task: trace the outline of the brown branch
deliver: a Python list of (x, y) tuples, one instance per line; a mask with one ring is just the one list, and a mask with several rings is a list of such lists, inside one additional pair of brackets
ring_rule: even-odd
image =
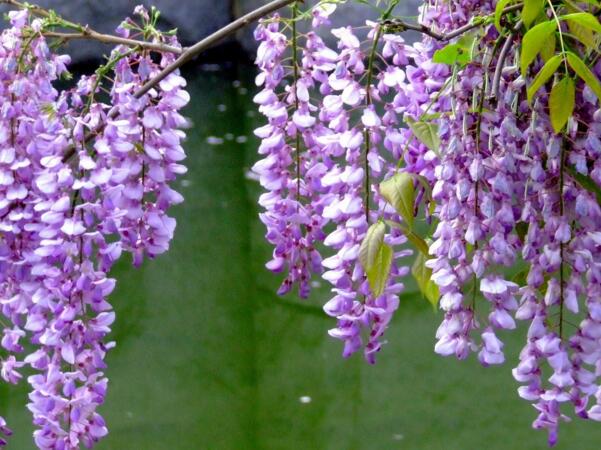
[(158, 52), (167, 53), (182, 54), (185, 50), (181, 48), (156, 42), (151, 42), (125, 38), (108, 34), (99, 33), (86, 27), (84, 31), (80, 33), (71, 33), (47, 31), (42, 33), (45, 36), (53, 38), (57, 38), (63, 40), (73, 40), (77, 39), (92, 40), (104, 43), (108, 43), (133, 47), (138, 47), (149, 50)]
[[(134, 98), (140, 98), (159, 83), (170, 74), (201, 53), (227, 37), (253, 22), (278, 10), (296, 1), (304, 1), (302, 0), (275, 0), (245, 15), (222, 28), (188, 48), (172, 63), (166, 67), (157, 75), (150, 80), (134, 93)], [(63, 162), (67, 161), (75, 155), (76, 149), (74, 144), (67, 147), (63, 156)], [(118, 109), (113, 109), (107, 117), (114, 118), (118, 113)], [(94, 133), (90, 133), (84, 136), (83, 143), (84, 145)], [(0, 0), (6, 2), (12, 2), (15, 0)]]
[[(425, 25), (407, 22), (401, 19), (391, 19), (380, 22), (382, 25), (393, 28), (396, 32), (401, 32), (409, 30), (421, 33), (439, 41), (448, 41), (460, 36), (473, 29), (486, 24), (485, 20), (476, 20), (460, 27), (447, 33), (440, 33)], [(524, 4), (520, 3), (506, 8), (502, 11), (503, 15), (522, 8)]]
[[(109, 34), (104, 34), (92, 29), (88, 26), (83, 26), (60, 18), (65, 28), (70, 28), (78, 30), (77, 32), (67, 32), (45, 31), (41, 32), (44, 36), (57, 38), (64, 40), (72, 40), (77, 39), (92, 40), (104, 43), (109, 43), (133, 47), (137, 46), (141, 48), (159, 52), (165, 52), (177, 54), (183, 53), (185, 49), (165, 44), (138, 40), (126, 38)], [(41, 17), (47, 18), (52, 17), (50, 11), (35, 5), (24, 4), (16, 0), (0, 0), (0, 4), (4, 4), (21, 9), (26, 9)], [(56, 24), (56, 27), (61, 27), (61, 24)]]
[(298, 0), (275, 0), (249, 13), (234, 21), (190, 47), (180, 55), (180, 57), (166, 67), (156, 76), (145, 84), (140, 90), (135, 93), (136, 97), (140, 97), (145, 94), (171, 73), (181, 67), (192, 59), (212, 46), (240, 29), (261, 18)]
[(49, 11), (37, 5), (25, 4), (15, 0), (0, 0), (0, 3), (9, 5), (15, 7), (19, 9), (27, 9), (32, 12), (32, 13), (42, 17), (49, 17), (50, 15)]
[(471, 23), (469, 23), (448, 33), (440, 33), (425, 25), (407, 22), (401, 19), (390, 19), (380, 23), (385, 27), (389, 27), (398, 32), (401, 32), (409, 30), (418, 32), (439, 41), (448, 41), (484, 24), (478, 21)]

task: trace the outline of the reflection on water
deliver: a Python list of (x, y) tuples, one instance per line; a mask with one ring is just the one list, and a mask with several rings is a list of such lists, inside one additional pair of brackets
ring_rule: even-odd
[[(179, 225), (171, 251), (137, 271), (124, 262), (117, 268), (118, 288), (112, 299), (118, 316), (113, 335), (119, 346), (108, 355), (110, 391), (104, 411), (111, 433), (97, 448), (101, 450), (212, 450), (295, 449), (529, 450), (546, 448), (546, 435), (528, 428), (535, 411), (517, 397), (509, 366), (483, 369), (473, 360), (461, 363), (435, 356), (432, 351), (436, 326), (440, 319), (414, 291), (405, 295), (377, 365), (371, 368), (358, 358), (340, 359), (341, 346), (325, 334), (334, 322), (323, 314), (320, 306), (328, 296), (324, 285), (306, 302), (274, 296), (279, 280), (262, 268), (271, 251), (262, 239), (263, 229), (256, 216), (257, 183), (248, 177), (256, 143), (251, 131), (258, 121), (251, 109), (253, 86), (231, 74), (190, 72), (192, 103), (187, 112), (194, 122), (187, 145), (189, 172), (179, 186), (187, 201), (175, 210)], [(8, 449), (32, 450), (30, 418), (25, 408), (26, 388), (2, 388), (2, 408), (16, 432)], [(601, 439), (601, 426), (579, 422), (563, 426), (558, 449), (595, 449)], [(524, 334), (507, 338), (509, 363), (514, 363)], [(249, 68), (240, 68), (239, 77), (249, 79)]]

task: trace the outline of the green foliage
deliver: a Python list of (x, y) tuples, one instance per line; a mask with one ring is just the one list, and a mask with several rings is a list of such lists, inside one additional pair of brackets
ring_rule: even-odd
[(499, 0), (496, 5), (494, 19), (495, 26), (500, 33), (502, 31), (501, 20), (502, 15), (503, 11), (510, 3), (514, 1), (515, 0)]
[(410, 230), (413, 226), (414, 218), (414, 207), (415, 195), (414, 180), (411, 174), (404, 172), (400, 172), (380, 184), (380, 193), (385, 200), (392, 205)]
[(438, 134), (438, 126), (432, 122), (424, 121), (416, 121), (410, 117), (406, 116), (405, 121), (412, 131), (414, 136), (427, 147), (438, 155), (440, 150), (440, 138)]
[(374, 265), (379, 248), (383, 245), (386, 228), (385, 223), (378, 221), (370, 226), (361, 245), (359, 255), (359, 259), (365, 271)]
[(389, 275), (393, 257), (393, 251), (391, 247), (384, 243), (384, 239), (386, 227), (385, 222), (378, 221), (370, 226), (362, 243), (360, 248), (359, 259), (366, 273), (369, 284), (373, 294), (376, 297), (382, 295)]
[[(562, 0), (558, 3), (552, 3), (547, 0), (525, 0), (519, 17), (527, 29), (522, 38), (520, 53), (520, 71), (523, 77), (527, 76), (529, 67), (533, 64), (539, 55), (545, 63), (527, 89), (527, 95), (529, 104), (539, 89), (555, 75), (562, 79), (553, 86), (549, 102), (551, 121), (556, 132), (564, 127), (573, 111), (573, 94), (575, 90), (575, 80), (570, 79), (570, 69), (591, 88), (601, 100), (601, 83), (586, 64), (593, 64), (589, 55), (593, 52), (599, 53), (599, 40), (597, 34), (601, 34), (601, 24), (596, 16), (584, 10), (581, 3), (586, 3), (598, 7), (598, 0), (591, 0), (575, 3), (570, 0)], [(502, 33), (501, 18), (505, 9), (513, 0), (499, 0), (495, 12), (495, 26)], [(565, 69), (562, 73), (557, 72), (563, 62)], [(557, 41), (559, 37), (560, 51), (556, 53)], [(565, 33), (566, 27), (561, 24), (566, 23), (569, 33)], [(580, 45), (584, 46), (584, 52), (579, 51)], [(512, 25), (519, 24), (515, 18)], [(544, 4), (548, 4), (548, 12)]]
[(567, 166), (566, 169), (572, 178), (583, 188), (587, 190), (597, 198), (597, 202), (601, 205), (601, 187), (593, 180), (588, 176), (582, 174), (576, 171), (573, 167)]
[(367, 270), (367, 278), (374, 297), (378, 297), (383, 294), (393, 260), (393, 249), (388, 245), (383, 243), (380, 247), (376, 255), (376, 258), (373, 266)]
[(540, 54), (544, 62), (546, 62), (550, 59), (555, 55), (556, 45), (557, 42), (555, 34), (553, 33), (546, 39), (544, 41), (540, 50)]
[(559, 18), (560, 20), (564, 20), (576, 23), (597, 33), (601, 33), (601, 25), (597, 19), (592, 14), (584, 12), (576, 13), (561, 16)]
[(570, 52), (567, 52), (567, 60), (570, 66), (574, 71), (593, 91), (601, 101), (601, 83), (597, 78), (587, 66), (581, 58), (574, 53)]
[(545, 21), (531, 28), (523, 37), (520, 59), (520, 67), (522, 75), (525, 76), (529, 66), (543, 49), (545, 45), (557, 29), (557, 25), (555, 21)]
[(563, 59), (561, 55), (555, 55), (547, 61), (543, 67), (536, 76), (532, 83), (527, 90), (527, 95), (528, 101), (530, 104), (535, 93), (539, 90), (542, 85), (548, 81), (551, 76), (555, 73), (557, 69), (560, 65)]
[(469, 36), (464, 36), (456, 43), (447, 45), (434, 53), (432, 60), (437, 63), (452, 65), (456, 64), (462, 67), (468, 64), (472, 61), (472, 48), (475, 38), (474, 34)]
[(423, 255), (428, 255), (429, 247), (425, 240), (412, 231), (407, 231), (406, 235), (408, 239), (416, 248)]
[[(594, 32), (589, 28), (578, 23), (578, 21), (567, 19), (565, 19), (568, 25), (569, 30), (571, 35), (585, 45), (586, 47), (591, 48), (595, 46), (595, 39)], [(569, 12), (573, 10), (572, 8), (568, 8)]]
[(524, 0), (524, 4), (521, 15), (522, 20), (526, 27), (531, 27), (530, 26), (538, 17), (542, 13), (545, 2), (545, 0)]
[(573, 79), (568, 76), (566, 76), (553, 86), (550, 94), (549, 101), (550, 117), (551, 123), (555, 132), (558, 133), (563, 129), (574, 110), (575, 104), (575, 85)]
[(433, 307), (437, 307), (440, 296), (439, 289), (437, 285), (431, 280), (432, 270), (425, 265), (428, 256), (420, 252), (416, 258), (412, 267), (411, 273), (416, 281), (421, 293), (431, 303)]

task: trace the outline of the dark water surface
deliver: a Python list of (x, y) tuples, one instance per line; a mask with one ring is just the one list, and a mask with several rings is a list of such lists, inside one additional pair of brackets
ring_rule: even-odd
[[(335, 324), (319, 307), (328, 299), (326, 285), (319, 287), (307, 303), (291, 297), (280, 299), (274, 293), (279, 280), (262, 268), (270, 253), (257, 217), (258, 184), (245, 176), (255, 157), (256, 141), (251, 134), (260, 119), (252, 116), (252, 84), (234, 82), (238, 79), (250, 80), (248, 67), (227, 73), (195, 71), (189, 74), (192, 103), (187, 112), (194, 122), (187, 145), (189, 172), (177, 187), (187, 200), (174, 211), (179, 223), (171, 252), (135, 271), (126, 260), (117, 267), (118, 289), (111, 298), (118, 315), (112, 336), (119, 344), (108, 356), (110, 389), (106, 405), (102, 409), (111, 434), (96, 448), (100, 450), (289, 450), (347, 449), (476, 450), (530, 450), (546, 448), (546, 434), (529, 429), (536, 411), (518, 397), (511, 373), (524, 338), (523, 332), (506, 336), (508, 365), (484, 370), (473, 358), (462, 363), (433, 354), (434, 334), (441, 317), (416, 292), (408, 292), (387, 335), (389, 342), (372, 368), (358, 358), (342, 360), (340, 344), (328, 337), (326, 331)], [(20, 388), (2, 387), (2, 409), (15, 432), (8, 449), (32, 450), (30, 417), (26, 409), (26, 385)], [(601, 424), (578, 421), (561, 427), (559, 449), (593, 450), (601, 444)]]

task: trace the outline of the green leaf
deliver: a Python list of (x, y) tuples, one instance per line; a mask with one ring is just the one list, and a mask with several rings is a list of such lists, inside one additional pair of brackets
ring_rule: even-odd
[(408, 239), (417, 249), (421, 254), (425, 255), (429, 255), (429, 247), (425, 240), (419, 236), (414, 232), (409, 230), (405, 230), (406, 232), (405, 234)]
[(575, 54), (571, 52), (566, 52), (568, 62), (570, 66), (576, 73), (593, 91), (601, 102), (601, 84), (599, 80), (579, 57)]
[(494, 20), (495, 26), (500, 33), (502, 30), (501, 23), (501, 19), (503, 11), (513, 0), (501, 0), (497, 2), (495, 10), (495, 15)]
[(555, 55), (556, 45), (556, 37), (553, 32), (544, 42), (542, 47), (540, 51), (541, 56), (544, 62), (546, 62), (550, 59)]
[(418, 254), (412, 267), (412, 274), (416, 281), (421, 292), (428, 301), (435, 307), (437, 306), (440, 296), (438, 286), (431, 280), (432, 270), (426, 267), (425, 263), (428, 257), (422, 253)]
[(422, 238), (414, 232), (410, 230), (404, 226), (400, 223), (393, 221), (389, 220), (385, 220), (385, 223), (394, 228), (400, 229), (403, 233), (408, 239), (416, 248), (420, 252), (425, 255), (429, 255), (429, 246), (427, 242)]
[(592, 179), (588, 176), (582, 174), (576, 171), (572, 166), (566, 165), (565, 169), (576, 182), (581, 185), (581, 187), (587, 190), (591, 193), (596, 196), (598, 204), (601, 204), (601, 187)]
[(561, 55), (556, 55), (548, 60), (536, 76), (531, 85), (528, 87), (527, 92), (528, 102), (531, 103), (533, 95), (537, 92), (540, 88), (555, 72), (563, 60)]
[(440, 139), (438, 135), (438, 126), (430, 122), (422, 121), (416, 121), (406, 115), (405, 121), (410, 128), (417, 139), (438, 155), (440, 147)]
[(410, 229), (413, 227), (414, 217), (414, 208), (415, 194), (414, 181), (412, 175), (406, 172), (400, 172), (380, 184), (380, 193), (384, 198), (388, 202), (392, 205)]
[(583, 12), (574, 13), (565, 15), (559, 17), (560, 20), (565, 20), (577, 23), (582, 26), (598, 33), (601, 33), (601, 24), (597, 18), (593, 15), (589, 13)]
[(527, 284), (527, 278), (529, 273), (529, 269), (526, 269), (521, 271), (514, 275), (511, 279), (514, 283), (516, 283), (521, 286), (523, 286)]
[(528, 223), (521, 221), (520, 221), (516, 223), (515, 228), (516, 233), (521, 242), (524, 243), (528, 231), (528, 227), (529, 227)]
[(411, 176), (415, 179), (421, 184), (424, 189), (427, 201), (428, 200), (432, 200), (432, 187), (427, 179), (423, 176), (417, 174), (411, 173)]
[(470, 49), (466, 49), (462, 46), (456, 43), (457, 44), (450, 44), (435, 52), (433, 56), (433, 62), (438, 63), (451, 65), (458, 64), (463, 67), (471, 61)]
[(588, 48), (591, 48), (595, 46), (595, 39), (594, 32), (587, 28), (582, 26), (576, 22), (569, 20), (567, 20), (568, 27), (571, 35), (582, 43)]
[(366, 272), (369, 284), (371, 288), (372, 292), (375, 297), (379, 297), (384, 291), (389, 274), (393, 259), (393, 249), (388, 245), (383, 243), (379, 248), (375, 256), (374, 264)]
[(520, 59), (520, 67), (522, 75), (525, 76), (529, 66), (543, 48), (546, 42), (548, 42), (550, 36), (553, 35), (557, 28), (557, 25), (555, 21), (547, 21), (536, 25), (526, 32), (523, 38)]
[(389, 274), (393, 256), (393, 251), (391, 247), (384, 243), (384, 238), (386, 227), (384, 222), (378, 221), (370, 226), (361, 245), (359, 253), (359, 259), (367, 276), (372, 292), (376, 297), (382, 294)]
[(550, 119), (555, 132), (558, 133), (563, 129), (574, 110), (575, 102), (575, 85), (573, 80), (568, 76), (566, 76), (555, 84), (551, 91), (549, 99)]
[(454, 44), (449, 44), (435, 52), (433, 56), (433, 61), (437, 63), (452, 65), (457, 64), (462, 67), (466, 65), (472, 61), (472, 49), (475, 38), (475, 34), (470, 34), (464, 35)]
[(383, 222), (378, 221), (370, 226), (364, 238), (359, 251), (359, 259), (365, 271), (368, 272), (374, 265), (378, 251), (383, 244), (386, 227)]
[(527, 28), (530, 26), (530, 25), (539, 15), (542, 12), (545, 1), (543, 0), (524, 0), (524, 4), (521, 15), (522, 20)]

